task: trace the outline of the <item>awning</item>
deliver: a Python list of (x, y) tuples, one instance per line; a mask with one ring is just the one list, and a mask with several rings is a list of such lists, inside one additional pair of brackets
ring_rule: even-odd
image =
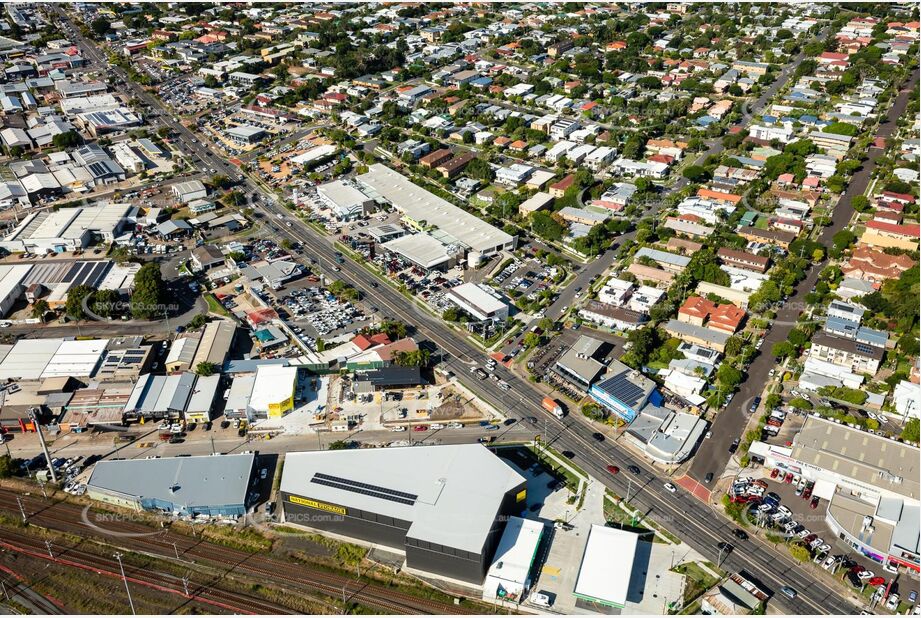
[(821, 479), (817, 480), (812, 492), (812, 495), (830, 501), (834, 495), (836, 486), (833, 482)]

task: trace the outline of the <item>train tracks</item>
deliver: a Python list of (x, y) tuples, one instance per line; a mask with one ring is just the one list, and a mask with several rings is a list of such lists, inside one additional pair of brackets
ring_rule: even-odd
[[(372, 583), (294, 563), (216, 544), (175, 533), (167, 529), (157, 530), (144, 523), (109, 517), (97, 526), (88, 520), (94, 515), (87, 508), (66, 502), (47, 500), (33, 496), (19, 496), (29, 523), (53, 530), (101, 540), (107, 544), (160, 559), (188, 563), (207, 563), (223, 568), (226, 576), (232, 574), (271, 583), (288, 591), (299, 589), (309, 592), (318, 592), (333, 599), (342, 599), (344, 603), (356, 603), (391, 613), (404, 614), (465, 614), (474, 612), (463, 607), (434, 600), (417, 597), (379, 583)], [(0, 488), (0, 509), (16, 517), (21, 515), (16, 492)], [(291, 613), (291, 608), (256, 611), (252, 613)], [(42, 540), (40, 550), (48, 557)]]

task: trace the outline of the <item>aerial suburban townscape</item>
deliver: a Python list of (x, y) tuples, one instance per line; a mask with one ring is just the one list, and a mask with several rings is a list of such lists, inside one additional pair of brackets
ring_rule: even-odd
[(782, 615), (919, 614), (921, 350), (919, 343), (919, 156), (919, 7), (917, 3), (470, 2), (10, 3), (0, 16), (0, 612), (22, 614), (419, 614)]

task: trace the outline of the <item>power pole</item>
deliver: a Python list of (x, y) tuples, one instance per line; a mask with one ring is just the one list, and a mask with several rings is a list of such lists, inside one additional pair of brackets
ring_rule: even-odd
[(128, 584), (127, 578), (125, 573), (122, 561), (122, 554), (118, 552), (114, 554), (114, 556), (118, 562), (125, 587), (129, 603), (133, 615), (137, 615), (135, 609)]
[(175, 542), (171, 542), (171, 543), (174, 548), (176, 559), (178, 560), (180, 557), (178, 550), (177, 544)]
[(30, 408), (29, 415), (34, 427), (38, 435), (39, 441), (46, 459), (50, 476), (53, 483), (57, 483), (57, 475), (52, 464), (52, 460), (45, 441), (42, 430), (36, 415), (35, 408)]
[(27, 523), (27, 517), (21, 498), (17, 496), (17, 498), (16, 498), (20, 511), (22, 517), (23, 523)]
[(186, 597), (190, 597), (191, 596), (189, 592), (189, 590), (188, 585), (189, 581), (187, 577), (183, 577), (182, 580), (183, 585)]
[(50, 558), (51, 558), (53, 561), (54, 557), (52, 550), (52, 544), (50, 540), (45, 540), (45, 544)]

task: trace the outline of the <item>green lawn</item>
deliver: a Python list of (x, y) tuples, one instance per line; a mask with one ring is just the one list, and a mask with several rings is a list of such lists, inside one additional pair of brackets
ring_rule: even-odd
[(208, 306), (209, 312), (227, 317), (231, 317), (231, 314), (225, 308), (216, 298), (213, 294), (208, 293), (203, 295)]

